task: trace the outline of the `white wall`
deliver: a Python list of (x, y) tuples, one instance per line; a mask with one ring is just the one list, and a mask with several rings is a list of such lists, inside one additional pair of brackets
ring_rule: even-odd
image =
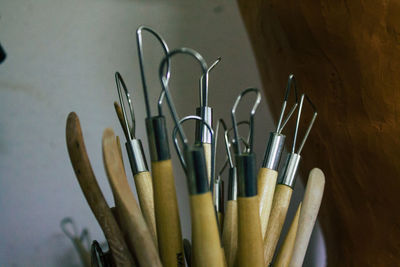
[[(88, 226), (93, 239), (103, 241), (104, 237), (84, 198), (74, 174), (69, 160), (65, 142), (65, 122), (69, 111), (75, 111), (80, 117), (87, 149), (97, 179), (109, 204), (114, 205), (102, 164), (101, 139), (103, 128), (110, 126), (122, 137), (122, 132), (113, 109), (113, 101), (117, 100), (114, 78), (115, 70), (121, 72), (134, 98), (134, 104), (137, 120), (137, 136), (143, 139), (147, 151), (144, 123), (144, 106), (138, 66), (134, 33), (139, 24), (151, 26), (163, 35), (171, 48), (185, 46), (193, 48), (200, 52), (210, 64), (220, 55), (223, 59), (210, 76), (210, 105), (215, 106), (215, 119), (222, 117), (230, 124), (229, 111), (237, 94), (246, 87), (255, 86), (261, 88), (261, 84), (250, 45), (235, 2), (231, 0), (205, 1), (188, 1), (67, 0), (28, 0), (12, 1), (0, 0), (0, 41), (9, 56), (0, 67), (0, 266), (79, 266), (79, 261), (71, 243), (61, 232), (59, 224), (63, 217), (72, 216), (80, 228)], [(197, 81), (199, 69), (193, 61), (180, 57), (174, 61), (171, 88), (180, 116), (191, 114), (198, 102)], [(190, 223), (186, 181), (173, 150), (176, 180), (182, 227), (184, 237), (190, 237)], [(274, 127), (267, 105), (264, 100), (258, 111), (256, 122), (256, 150), (259, 166), (263, 156), (268, 132)], [(154, 101), (160, 90), (157, 74), (161, 53), (149, 40), (146, 44), (147, 51), (158, 51), (146, 53), (149, 80), (154, 112)]]

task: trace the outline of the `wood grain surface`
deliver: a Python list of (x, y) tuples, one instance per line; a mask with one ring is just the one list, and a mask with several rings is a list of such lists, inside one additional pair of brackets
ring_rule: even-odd
[(397, 266), (400, 261), (400, 214), (397, 210), (400, 202), (400, 125), (400, 77), (400, 1), (348, 1), (318, 0), (314, 1), (276, 0), (238, 0), (239, 7), (253, 47), (267, 99), (276, 119), (280, 110), (281, 100), (289, 73), (295, 73), (300, 91), (305, 91), (315, 103), (320, 113), (302, 154), (302, 168), (303, 178), (312, 167), (319, 166), (327, 176), (326, 189), (319, 216), (326, 242), (329, 266)]
[(120, 151), (113, 130), (109, 128), (104, 130), (102, 142), (103, 158), (104, 165), (113, 194), (116, 206), (116, 210), (123, 226), (124, 226), (128, 244), (134, 249), (135, 254), (140, 266), (146, 266), (150, 267), (155, 266), (162, 266), (152, 235), (141, 211), (130, 189), (122, 161), (120, 155)]
[(238, 242), (238, 213), (237, 200), (228, 200), (226, 204), (226, 211), (224, 221), (222, 239), (222, 243), (224, 250), (226, 262), (228, 267), (233, 267), (235, 266), (237, 250)]
[(128, 249), (118, 225), (100, 189), (91, 166), (87, 153), (78, 116), (72, 111), (67, 118), (66, 129), (66, 140), (71, 163), (73, 167), (78, 181), (88, 203), (99, 224), (100, 225), (107, 240), (114, 262), (116, 266), (135, 266), (134, 261), (132, 256)]

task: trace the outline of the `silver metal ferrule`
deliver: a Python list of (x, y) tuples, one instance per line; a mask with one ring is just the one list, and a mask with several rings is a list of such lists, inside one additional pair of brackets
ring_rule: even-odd
[(228, 201), (231, 200), (237, 200), (238, 185), (237, 184), (237, 171), (236, 167), (232, 167), (234, 168), (229, 168), (229, 175), (228, 194)]
[(294, 188), (295, 183), (296, 181), (296, 176), (299, 165), (299, 164), (301, 157), (299, 154), (294, 153), (290, 153), (285, 164), (278, 181), (279, 184), (283, 184), (288, 186), (292, 188)]
[(186, 164), (186, 173), (188, 181), (188, 187), (190, 195), (199, 194), (209, 192), (208, 176), (207, 171), (203, 147), (195, 145), (190, 147), (189, 146), (185, 147), (184, 151), (184, 155)]
[(148, 138), (149, 148), (151, 160), (153, 162), (161, 161), (166, 160), (171, 158), (170, 153), (168, 139), (166, 124), (165, 117), (161, 116), (146, 118), (146, 127)]
[(236, 155), (237, 176), (238, 180), (238, 197), (252, 197), (257, 195), (257, 187), (255, 154), (253, 153), (248, 154)]
[[(206, 143), (211, 144), (212, 142), (212, 135), (207, 126), (205, 126), (204, 122), (200, 121), (196, 121), (196, 130), (195, 134), (197, 143)], [(211, 126), (212, 126), (212, 108), (207, 106), (202, 107), (196, 108), (196, 115), (202, 118), (205, 118), (205, 123), (206, 123)]]
[(284, 146), (284, 144), (286, 136), (281, 134), (279, 134), (276, 132), (271, 132), (270, 135), (268, 143), (263, 162), (262, 167), (274, 170), (277, 170), (279, 165), (280, 160)]
[(148, 168), (144, 153), (143, 147), (141, 141), (137, 139), (134, 139), (127, 142), (125, 144), (128, 154), (128, 156), (130, 163), (133, 175), (135, 175), (141, 172), (149, 171), (148, 170)]
[(224, 209), (224, 183), (222, 179), (217, 179), (215, 183), (214, 184), (214, 188), (213, 201), (215, 208), (216, 212), (220, 212), (223, 213)]

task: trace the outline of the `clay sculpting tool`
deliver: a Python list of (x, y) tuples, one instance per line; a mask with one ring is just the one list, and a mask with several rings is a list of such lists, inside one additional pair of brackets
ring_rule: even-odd
[(294, 244), (293, 255), (289, 266), (294, 267), (302, 267), (304, 259), (308, 245), (316, 220), (319, 210), (323, 195), (325, 183), (325, 177), (323, 172), (319, 168), (314, 168), (310, 172), (304, 195), (302, 208), (301, 208), (296, 238)]
[[(235, 158), (237, 171), (238, 185), (238, 244), (237, 261), (239, 267), (250, 266), (263, 266), (264, 261), (263, 256), (263, 246), (261, 229), (259, 211), (259, 202), (257, 194), (256, 165), (255, 155), (253, 151), (254, 127), (254, 118), (256, 110), (261, 100), (261, 95), (258, 89), (254, 88), (248, 88), (239, 94), (233, 106), (231, 113), (234, 134)], [(243, 153), (241, 149), (236, 117), (236, 110), (243, 97), (250, 93), (254, 93), (256, 97), (254, 104), (251, 110), (249, 123), (250, 129), (249, 149)]]
[[(157, 39), (161, 45), (165, 54), (168, 54), (168, 47), (165, 41), (153, 30), (147, 27), (141, 26), (136, 32), (139, 59), (143, 89), (145, 101), (147, 118), (146, 119), (146, 128), (151, 161), (151, 167), (153, 180), (154, 200), (154, 204), (158, 243), (159, 251), (162, 264), (166, 267), (184, 266), (184, 259), (182, 237), (176, 191), (171, 158), (168, 141), (168, 137), (165, 118), (162, 113), (161, 103), (162, 104), (163, 93), (161, 93), (158, 103), (158, 116), (152, 116), (151, 114), (147, 86), (145, 77), (143, 57), (142, 32), (147, 31)], [(170, 75), (169, 66), (169, 58), (166, 63), (167, 69), (165, 75), (165, 79), (169, 79)]]
[(91, 209), (96, 218), (99, 223), (108, 242), (109, 247), (112, 254), (113, 261), (116, 266), (134, 266), (135, 264), (132, 256), (129, 251), (119, 227), (98, 185), (89, 160), (83, 138), (78, 116), (73, 112), (71, 112), (68, 117), (66, 127), (66, 140), (70, 159), (80, 186)]
[[(141, 210), (151, 233), (155, 244), (157, 245), (157, 239), (155, 219), (152, 177), (148, 169), (147, 163), (144, 155), (142, 143), (140, 139), (135, 138), (135, 117), (129, 92), (121, 75), (117, 72), (115, 76), (120, 105), (114, 103), (117, 114), (125, 135), (126, 141), (125, 145), (134, 179), (140, 205)], [(131, 118), (132, 124), (128, 122), (127, 116), (121, 90), (121, 86), (123, 88), (129, 108), (129, 113)]]
[[(270, 135), (262, 166), (258, 173), (258, 193), (260, 201), (260, 212), (262, 232), (264, 239), (269, 219), (272, 204), (275, 188), (277, 181), (279, 164), (285, 141), (285, 135), (282, 134), (282, 131), (294, 112), (298, 104), (297, 89), (294, 75), (291, 74), (289, 77), (278, 123), (277, 127), (275, 132), (271, 132)], [(288, 98), (293, 84), (294, 90), (295, 102), (284, 120), (284, 116)]]
[[(287, 213), (291, 198), (301, 157), (300, 154), (302, 150), (317, 116), (317, 112), (315, 107), (309, 98), (304, 94), (300, 97), (300, 101), (297, 118), (293, 142), (291, 153), (288, 154), (287, 159), (282, 171), (280, 172), (277, 185), (275, 191), (269, 220), (264, 241), (264, 250), (265, 264), (267, 265), (271, 263)], [(295, 151), (300, 119), (304, 101), (305, 98), (312, 108), (314, 112), (303, 139), (297, 151)]]

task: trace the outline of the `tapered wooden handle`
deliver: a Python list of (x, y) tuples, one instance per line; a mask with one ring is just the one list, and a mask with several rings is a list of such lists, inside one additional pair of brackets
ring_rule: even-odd
[(195, 267), (207, 266), (211, 267), (213, 266), (218, 267), (223, 266), (223, 259), (224, 255), (222, 250), (215, 211), (213, 206), (211, 192), (207, 193), (192, 195), (190, 197), (192, 232), (192, 254), (194, 265)]
[(274, 170), (266, 168), (260, 168), (257, 179), (258, 183), (258, 194), (260, 202), (260, 217), (262, 233), (263, 239), (264, 239), (269, 219), (275, 190), (278, 172)]
[(226, 261), (228, 267), (234, 267), (235, 265), (237, 251), (238, 241), (238, 213), (237, 200), (231, 200), (227, 201), (224, 222), (223, 226), (222, 243), (224, 249)]
[(154, 197), (152, 177), (150, 172), (140, 172), (134, 176), (134, 179), (140, 205), (144, 218), (148, 226), (153, 238), (155, 244), (158, 244), (157, 238), (155, 218), (154, 205)]
[(294, 246), (292, 259), (290, 265), (292, 267), (298, 267), (302, 266), (307, 249), (308, 245), (315, 223), (319, 210), (323, 195), (325, 183), (325, 177), (323, 172), (319, 168), (315, 168), (311, 170), (306, 187), (299, 219), (299, 224)]
[(168, 160), (160, 161), (151, 163), (153, 179), (154, 199), (154, 205), (156, 221), (158, 244), (161, 260), (165, 267), (169, 267), (184, 266), (184, 262), (183, 247), (181, 229), (178, 206), (174, 179), (172, 169), (172, 163), (170, 159)]
[(158, 254), (156, 247), (151, 234), (142, 214), (129, 186), (114, 133), (112, 129), (106, 128), (103, 134), (103, 159), (105, 168), (113, 193), (116, 204), (116, 209), (122, 225), (127, 228), (125, 229), (127, 241), (134, 250), (136, 258), (138, 261), (140, 266), (162, 266)]
[(290, 203), (291, 197), (293, 190), (288, 186), (282, 184), (278, 184), (275, 190), (273, 202), (270, 216), (264, 240), (264, 253), (265, 265), (268, 266), (271, 262), (278, 242), (283, 225), (285, 220), (288, 208)]
[(211, 180), (211, 155), (212, 153), (211, 148), (211, 144), (207, 143), (204, 143), (203, 145), (205, 160), (206, 161), (207, 175), (209, 184), (210, 186)]
[(124, 240), (121, 232), (110, 210), (98, 185), (87, 154), (78, 117), (74, 112), (71, 112), (68, 117), (66, 127), (66, 140), (70, 159), (80, 186), (91, 209), (100, 225), (107, 240), (114, 262), (118, 266), (130, 266), (134, 265), (133, 259)]
[(259, 200), (257, 195), (253, 197), (239, 197), (237, 201), (238, 201), (238, 244), (237, 261), (239, 267), (252, 266), (256, 267), (263, 266), (264, 262), (263, 248), (263, 244), (261, 230), (259, 210)]
[(300, 203), (297, 210), (294, 218), (293, 219), (288, 232), (278, 253), (276, 260), (274, 264), (274, 267), (285, 267), (289, 266), (290, 261), (292, 257), (294, 245), (295, 240), (297, 231), (301, 207), (301, 203)]

